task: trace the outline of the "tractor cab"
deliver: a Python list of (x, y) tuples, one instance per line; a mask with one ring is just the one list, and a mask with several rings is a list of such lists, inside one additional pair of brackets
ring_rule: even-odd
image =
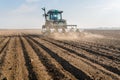
[(46, 19), (56, 21), (62, 20), (62, 15), (63, 11), (55, 10), (50, 10), (47, 12), (47, 16), (48, 18)]

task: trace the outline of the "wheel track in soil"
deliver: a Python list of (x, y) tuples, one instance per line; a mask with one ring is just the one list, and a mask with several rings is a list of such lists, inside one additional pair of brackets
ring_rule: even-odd
[(28, 75), (29, 80), (38, 80), (36, 76), (36, 74), (34, 70), (33, 69), (33, 68), (30, 57), (29, 56), (24, 43), (21, 37), (20, 36), (20, 40), (22, 48), (25, 61), (25, 64), (27, 68), (29, 74)]
[(95, 60), (88, 57), (84, 55), (80, 54), (77, 52), (68, 48), (63, 46), (62, 44), (62, 46), (56, 43), (55, 44), (55, 40), (54, 43), (51, 39), (51, 42), (49, 38), (49, 40), (47, 39), (48, 40), (44, 39), (42, 39), (51, 43), (64, 49), (70, 52), (72, 52), (77, 55), (86, 59), (90, 60), (92, 62), (102, 66), (103, 67), (108, 70), (116, 74), (120, 75), (120, 70), (118, 70), (118, 69), (111, 66), (108, 66), (104, 64), (100, 63), (97, 61), (95, 61)]
[[(57, 67), (53, 64), (51, 62), (47, 57), (47, 56), (39, 52), (42, 52), (38, 49), (36, 47), (34, 44), (35, 43), (32, 43), (27, 37), (26, 40), (27, 40), (29, 44), (33, 49), (36, 53), (39, 58), (39, 59), (46, 68), (49, 74), (50, 75), (51, 75), (53, 80), (66, 80), (66, 78), (64, 74), (60, 72), (60, 70), (56, 68)], [(68, 79), (67, 78), (67, 80), (68, 80)]]
[(38, 47), (40, 47), (47, 51), (48, 54), (50, 54), (50, 56), (56, 60), (60, 65), (62, 65), (63, 68), (67, 71), (73, 75), (78, 79), (83, 80), (87, 79), (88, 80), (93, 80), (91, 78), (82, 71), (78, 69), (72, 65), (64, 59), (63, 58), (59, 56), (55, 53), (40, 43), (33, 39), (29, 37), (29, 38), (37, 44), (40, 46)]

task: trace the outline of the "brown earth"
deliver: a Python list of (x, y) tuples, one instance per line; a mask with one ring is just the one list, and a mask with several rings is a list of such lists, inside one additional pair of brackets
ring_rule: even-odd
[(38, 30), (1, 30), (0, 33), (0, 80), (120, 80), (120, 38), (116, 37), (120, 35), (120, 34), (115, 33), (115, 36), (114, 34), (106, 33), (103, 30), (104, 34), (102, 32), (100, 33), (93, 31), (88, 31), (84, 33), (78, 34), (77, 33), (61, 34), (61, 35), (57, 33), (47, 36), (42, 35), (40, 31)]

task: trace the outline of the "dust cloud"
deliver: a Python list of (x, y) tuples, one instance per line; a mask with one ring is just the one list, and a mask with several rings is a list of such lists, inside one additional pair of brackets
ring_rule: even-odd
[(56, 33), (51, 33), (50, 32), (49, 37), (53, 38), (57, 40), (84, 40), (82, 41), (87, 40), (92, 40), (97, 39), (106, 38), (102, 35), (95, 34), (84, 32), (78, 32), (80, 33), (76, 32), (70, 32), (64, 33), (60, 33), (54, 32)]

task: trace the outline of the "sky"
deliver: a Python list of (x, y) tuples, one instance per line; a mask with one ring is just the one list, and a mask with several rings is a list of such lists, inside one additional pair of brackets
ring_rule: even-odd
[(105, 27), (112, 28), (116, 27), (120, 28), (120, 0), (0, 0), (0, 29), (36, 29), (41, 28), (44, 23), (44, 17), (42, 16), (43, 12), (41, 9), (42, 7), (46, 7), (47, 10), (52, 9), (56, 9), (61, 10), (65, 13), (63, 13), (63, 18), (66, 19), (68, 24), (75, 24), (79, 26), (77, 27), (84, 28), (98, 28)]

